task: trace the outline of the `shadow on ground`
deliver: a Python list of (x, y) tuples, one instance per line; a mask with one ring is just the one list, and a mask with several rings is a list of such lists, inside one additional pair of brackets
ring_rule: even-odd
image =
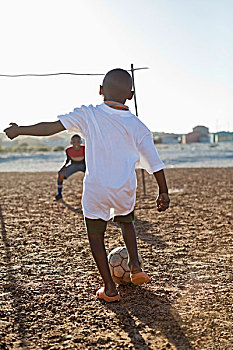
[(138, 238), (144, 242), (148, 243), (156, 247), (156, 248), (165, 249), (168, 245), (157, 236), (156, 233), (153, 233), (149, 232), (152, 226), (152, 224), (148, 221), (144, 220), (140, 220), (140, 219), (136, 217), (135, 220), (135, 225), (136, 231)]
[[(120, 286), (120, 291), (123, 299), (118, 303), (105, 303), (104, 307), (114, 312), (121, 323), (124, 330), (128, 335), (136, 349), (141, 349), (150, 350), (150, 335), (153, 334), (167, 339), (167, 348), (169, 348), (172, 343), (178, 350), (194, 350), (194, 348), (189, 341), (180, 325), (182, 322), (177, 311), (170, 303), (166, 297), (162, 297), (157, 294), (142, 287), (128, 286)], [(150, 330), (146, 331), (148, 326)], [(153, 349), (156, 344), (153, 343)]]
[[(23, 302), (22, 301), (22, 297), (24, 293), (21, 287), (17, 277), (17, 273), (14, 268), (14, 264), (12, 260), (11, 253), (10, 249), (11, 249), (9, 241), (7, 236), (7, 232), (5, 226), (4, 218), (2, 212), (1, 205), (0, 208), (1, 233), (5, 252), (5, 256), (4, 258), (6, 269), (6, 282), (4, 286), (5, 292), (10, 292), (12, 299), (12, 304), (14, 315), (14, 326), (13, 324), (14, 329), (18, 334), (20, 342), (20, 346), (26, 350), (28, 349), (26, 338), (27, 330), (27, 326), (24, 320), (24, 311), (22, 306)], [(8, 316), (2, 310), (1, 317), (4, 321)], [(3, 346), (3, 344), (0, 345)]]
[(65, 201), (62, 199), (63, 200), (58, 201), (71, 211), (77, 214), (82, 214), (82, 212), (81, 208), (76, 208), (69, 204)]

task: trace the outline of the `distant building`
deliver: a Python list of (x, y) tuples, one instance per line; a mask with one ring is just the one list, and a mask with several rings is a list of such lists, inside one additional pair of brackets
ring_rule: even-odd
[(204, 142), (209, 142), (210, 140), (209, 130), (207, 127), (203, 126), (197, 126), (193, 128), (193, 131), (187, 134), (182, 135), (182, 143), (187, 143)]
[(179, 141), (179, 136), (181, 135), (171, 133), (167, 133), (161, 132), (162, 133), (154, 132), (153, 133), (153, 139), (155, 144), (171, 144), (178, 143)]
[(208, 128), (204, 126), (197, 126), (193, 128), (193, 132), (198, 132), (202, 134), (209, 134), (209, 128)]
[(233, 132), (230, 132), (222, 131), (220, 132), (212, 133), (211, 136), (211, 143), (225, 142), (229, 142), (233, 141)]

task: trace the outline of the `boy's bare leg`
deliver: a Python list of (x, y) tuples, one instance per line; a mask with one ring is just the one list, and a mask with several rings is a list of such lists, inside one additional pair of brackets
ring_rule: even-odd
[(58, 172), (57, 185), (57, 195), (55, 196), (55, 200), (60, 200), (62, 197), (63, 181), (65, 177), (62, 173)]
[(129, 258), (128, 265), (131, 272), (132, 273), (136, 273), (141, 271), (140, 262), (139, 264), (137, 247), (136, 234), (134, 224), (133, 222), (129, 223), (122, 223), (121, 221), (120, 225), (125, 243), (128, 251)]
[(105, 291), (106, 295), (110, 296), (114, 296), (118, 294), (115, 283), (114, 282), (111, 276), (108, 263), (106, 251), (104, 243), (104, 233), (94, 233), (88, 232), (88, 236), (92, 254), (102, 277), (105, 285)]
[(63, 174), (59, 172), (58, 175), (58, 181), (60, 182), (64, 180), (64, 175)]

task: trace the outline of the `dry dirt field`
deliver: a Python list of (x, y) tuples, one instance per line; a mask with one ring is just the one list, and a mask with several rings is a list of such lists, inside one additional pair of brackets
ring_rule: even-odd
[[(56, 173), (0, 173), (0, 215), (1, 239), (0, 250), (1, 254), (0, 277), (0, 349), (141, 349), (177, 349), (222, 350), (233, 349), (232, 320), (232, 294), (233, 288), (232, 251), (233, 168), (223, 169), (167, 169), (166, 174), (170, 190), (171, 206), (166, 213), (158, 213), (155, 208), (155, 199), (157, 188), (153, 177), (145, 174), (147, 191), (146, 197), (142, 192), (141, 172), (137, 171), (138, 179), (138, 187), (135, 225), (137, 230), (139, 250), (143, 258), (145, 269), (153, 280), (145, 286), (119, 286), (122, 297), (121, 302), (107, 304), (95, 298), (95, 292), (102, 283), (91, 255), (81, 211), (82, 174), (76, 174), (64, 183), (64, 202), (53, 202), (53, 198), (56, 193)], [(106, 235), (106, 247), (108, 251), (124, 243), (117, 224), (109, 223)]]

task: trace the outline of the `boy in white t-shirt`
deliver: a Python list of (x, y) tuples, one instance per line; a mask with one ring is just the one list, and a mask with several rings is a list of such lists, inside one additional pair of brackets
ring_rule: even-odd
[(115, 69), (107, 73), (100, 88), (100, 93), (104, 98), (104, 103), (96, 106), (83, 106), (68, 114), (59, 116), (59, 121), (48, 123), (41, 123), (30, 126), (19, 126), (13, 123), (5, 131), (8, 137), (12, 139), (20, 135), (46, 136), (55, 134), (66, 129), (73, 132), (77, 132), (86, 140), (86, 172), (84, 181), (82, 201), (83, 211), (92, 253), (105, 285), (96, 292), (97, 297), (108, 302), (119, 301), (120, 297), (110, 273), (104, 242), (104, 234), (108, 221), (112, 218), (120, 225), (128, 252), (131, 282), (136, 285), (147, 282), (151, 279), (141, 268), (138, 259), (136, 236), (134, 225), (134, 208), (136, 197), (136, 178), (135, 167), (142, 167), (155, 176), (159, 187), (159, 195), (156, 201), (158, 211), (165, 211), (169, 206), (169, 196), (165, 176), (163, 171), (164, 165), (160, 159), (154, 145), (151, 133), (147, 127), (134, 115), (129, 110), (124, 101), (133, 97), (132, 84), (132, 78), (127, 71), (120, 69)]

